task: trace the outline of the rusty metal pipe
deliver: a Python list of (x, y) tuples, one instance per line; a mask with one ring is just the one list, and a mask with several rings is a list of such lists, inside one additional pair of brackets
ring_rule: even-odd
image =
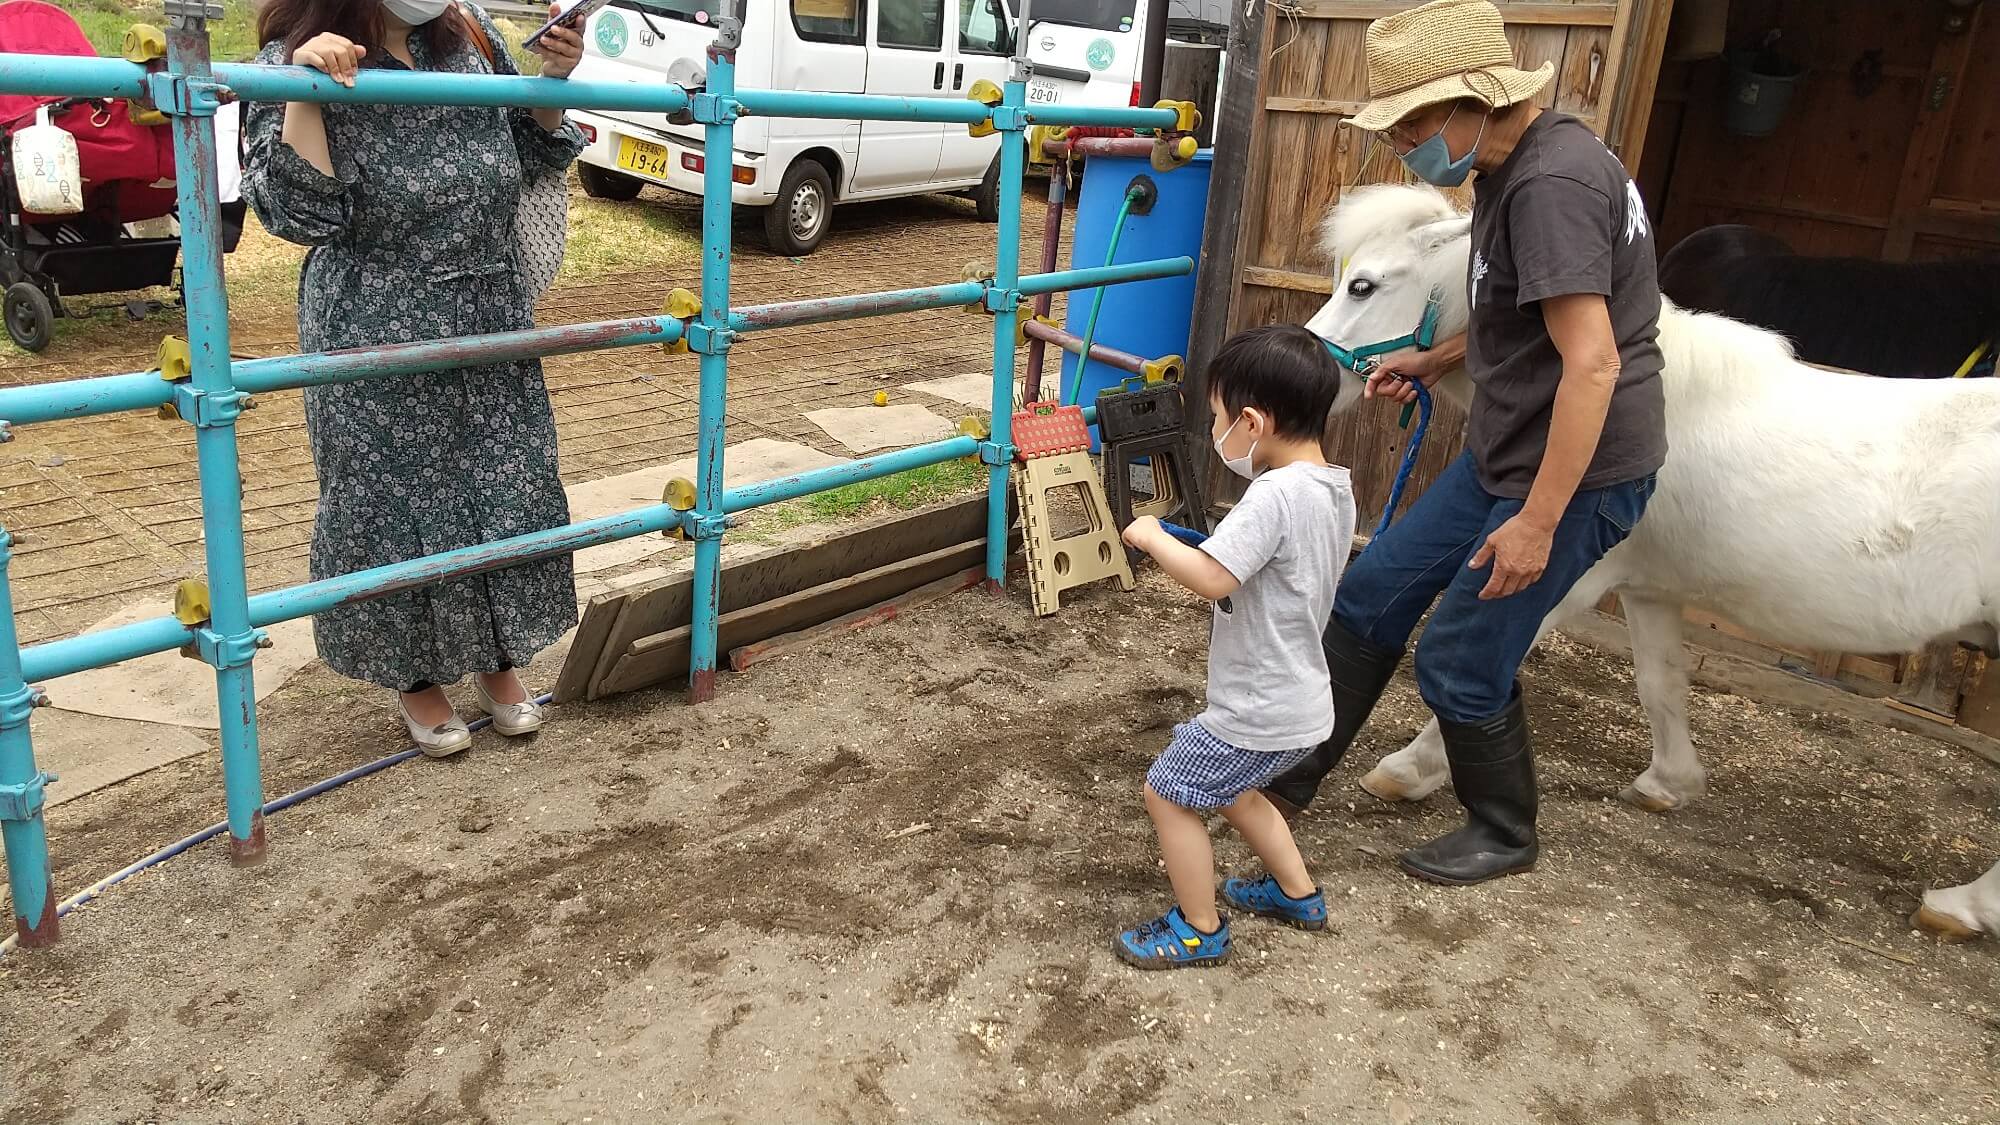
[(1065, 154), (1072, 151), (1085, 156), (1099, 155), (1143, 158), (1150, 158), (1154, 151), (1154, 139), (1141, 137), (1085, 137), (1074, 141), (1060, 140), (1044, 142), (1044, 150), (1051, 155)]
[[(1024, 325), (1024, 331), (1031, 341), (1052, 344), (1069, 354), (1075, 355), (1081, 352), (1083, 341), (1076, 335), (1041, 321), (1030, 321)], [(1133, 374), (1143, 374), (1148, 361), (1141, 357), (1094, 342), (1090, 348), (1090, 360)]]
[[(1054, 272), (1058, 264), (1061, 231), (1066, 200), (1067, 174), (1067, 159), (1066, 155), (1060, 166), (1051, 168), (1040, 269), (1044, 273)], [(1038, 401), (1046, 341), (1029, 333), (1029, 346), (1024, 386), (1026, 401)], [(1045, 318), (1052, 309), (1053, 294), (1039, 294), (1034, 298), (1033, 314), (1035, 318)]]

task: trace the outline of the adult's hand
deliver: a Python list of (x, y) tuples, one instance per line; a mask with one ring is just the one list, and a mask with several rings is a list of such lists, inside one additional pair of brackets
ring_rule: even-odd
[(1447, 367), (1438, 352), (1409, 348), (1380, 357), (1365, 379), (1364, 395), (1369, 398), (1382, 397), (1400, 403), (1415, 401), (1417, 382), (1430, 390), (1443, 375)]
[(1541, 577), (1547, 566), (1552, 546), (1553, 529), (1540, 526), (1517, 514), (1495, 529), (1467, 563), (1474, 570), (1491, 567), (1488, 581), (1478, 596), (1482, 600), (1493, 600), (1510, 596), (1531, 585)]
[(321, 71), (342, 85), (351, 88), (361, 60), (367, 56), (367, 49), (339, 35), (328, 32), (314, 36), (292, 52), (291, 63)]
[[(542, 57), (541, 77), (567, 79), (580, 62), (583, 52), (582, 38), (577, 30), (563, 26), (552, 27), (537, 43), (533, 51)], [(559, 5), (551, 4), (549, 8), (550, 19), (558, 16), (564, 9)]]

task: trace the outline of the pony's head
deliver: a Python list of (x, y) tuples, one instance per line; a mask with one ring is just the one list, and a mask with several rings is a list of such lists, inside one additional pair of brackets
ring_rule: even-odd
[[(1459, 213), (1439, 191), (1426, 185), (1374, 185), (1351, 190), (1330, 213), (1321, 228), (1321, 248), (1334, 265), (1334, 293), (1306, 326), (1341, 352), (1366, 354), (1370, 348), (1417, 334), (1428, 316), (1433, 317), (1435, 334), (1439, 339), (1464, 330), (1467, 319), (1465, 285), (1470, 217)], [(1360, 375), (1344, 363), (1345, 376), (1358, 387)], [(1352, 404), (1360, 395), (1343, 395), (1341, 402)]]

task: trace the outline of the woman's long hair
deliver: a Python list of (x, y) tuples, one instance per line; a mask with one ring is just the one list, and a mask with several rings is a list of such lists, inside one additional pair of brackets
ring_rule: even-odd
[[(257, 30), (260, 44), (282, 41), (290, 52), (320, 33), (332, 32), (371, 49), (371, 57), (382, 49), (385, 30), (384, 12), (380, 0), (267, 0), (259, 12)], [(467, 40), (466, 27), (467, 15), (455, 2), (444, 14), (415, 30), (434, 59)]]

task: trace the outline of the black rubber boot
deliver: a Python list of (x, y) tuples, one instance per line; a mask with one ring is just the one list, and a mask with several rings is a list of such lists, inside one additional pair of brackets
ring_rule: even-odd
[(1469, 813), (1466, 826), (1399, 855), (1399, 863), (1409, 873), (1424, 880), (1447, 885), (1469, 885), (1533, 869), (1538, 857), (1535, 823), (1538, 809), (1537, 788), (1525, 708), (1518, 689), (1511, 704), (1500, 714), (1481, 723), (1465, 724), (1439, 721), (1456, 794)]
[(1389, 682), (1401, 660), (1402, 651), (1385, 651), (1353, 635), (1336, 620), (1330, 620), (1323, 634), (1323, 647), (1328, 663), (1335, 715), (1333, 731), (1312, 755), (1263, 788), (1264, 793), (1289, 820), (1312, 802), (1324, 777), (1338, 765)]

